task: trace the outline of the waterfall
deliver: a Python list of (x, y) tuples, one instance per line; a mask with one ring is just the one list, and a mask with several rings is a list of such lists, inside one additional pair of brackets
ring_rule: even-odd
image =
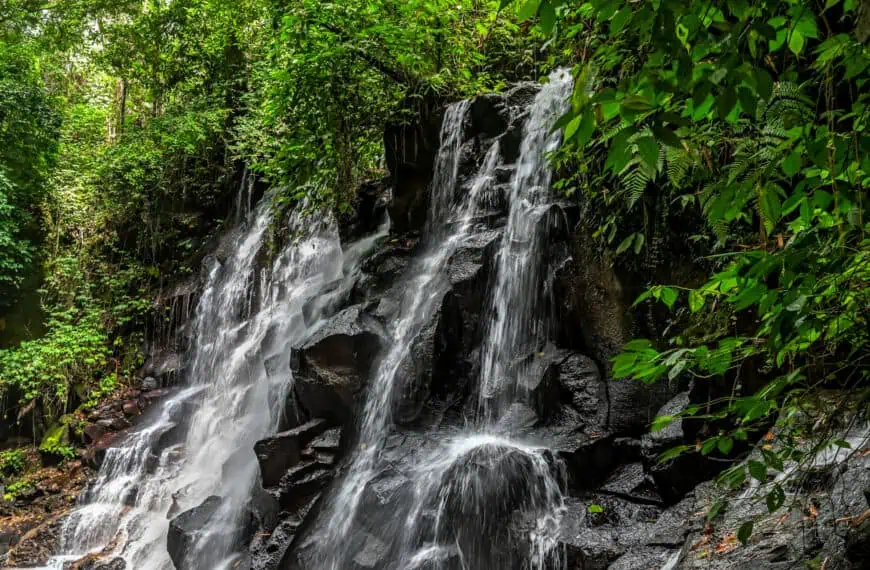
[(400, 313), (389, 331), (391, 344), (380, 360), (369, 386), (362, 416), (359, 439), (360, 443), (346, 476), (330, 501), (322, 543), (329, 546), (320, 555), (322, 568), (342, 569), (347, 554), (342, 547), (355, 519), (363, 491), (376, 474), (377, 456), (391, 427), (392, 403), (395, 391), (401, 388), (398, 375), (401, 364), (408, 357), (414, 340), (431, 317), (448, 285), (444, 271), (448, 261), (469, 234), (472, 224), (476, 199), (486, 188), (498, 163), (498, 146), (495, 142), (487, 154), (482, 167), (473, 182), (469, 191), (458, 200), (454, 198), (460, 155), (461, 138), (469, 108), (469, 103), (464, 101), (453, 105), (447, 110), (441, 133), (442, 147), (436, 160), (430, 217), (427, 226), (429, 244), (425, 253), (416, 262), (405, 285), (406, 294), (402, 297)]
[[(390, 331), (391, 340), (369, 385), (360, 424), (359, 443), (336, 490), (330, 495), (315, 532), (305, 545), (315, 550), (312, 568), (338, 570), (357, 567), (357, 548), (369, 549), (365, 532), (357, 529), (365, 522), (387, 528), (389, 544), (378, 544), (370, 549), (385, 551), (388, 569), (483, 569), (523, 567), (533, 570), (555, 569), (565, 566), (555, 538), (564, 505), (558, 461), (544, 448), (512, 439), (509, 434), (497, 433), (496, 412), (484, 414), (483, 422), (455, 435), (428, 434), (439, 443), (417, 460), (410, 475), (413, 488), (390, 513), (361, 513), (361, 502), (367, 487), (376, 479), (382, 450), (394, 428), (391, 418), (394, 395), (404, 387), (398, 372), (418, 334), (431, 319), (447, 285), (445, 271), (451, 257), (471, 234), (481, 197), (485, 196), (500, 165), (499, 140), (493, 142), (466, 190), (458, 189), (464, 130), (470, 106), (466, 101), (449, 107), (442, 124), (440, 150), (436, 159), (426, 231), (427, 247), (406, 275), (400, 313)], [(572, 86), (568, 71), (555, 72), (533, 101), (509, 195), (510, 213), (499, 248), (490, 319), (484, 341), (479, 391), (484, 409), (490, 410), (489, 400), (497, 393), (500, 408), (518, 394), (508, 381), (508, 365), (542, 337), (540, 293), (543, 286), (538, 269), (547, 231), (544, 215), (549, 203), (550, 171), (546, 155), (560, 144), (560, 133), (551, 133), (553, 124), (563, 112)]]
[[(561, 142), (553, 126), (565, 109), (572, 86), (570, 73), (558, 70), (536, 94), (523, 121), (511, 127), (522, 131), (518, 160), (513, 165), (503, 164), (505, 137), (468, 139), (473, 106), (468, 100), (449, 106), (443, 120), (431, 187), (429, 212), (418, 253), (393, 289), (397, 301), (386, 321), (386, 340), (370, 374), (361, 404), (355, 444), (338, 471), (339, 477), (312, 511), (311, 524), (298, 531), (292, 552), (303, 552), (305, 570), (343, 570), (373, 566), (367, 552), (377, 552), (377, 567), (399, 570), (560, 570), (566, 565), (557, 539), (565, 506), (563, 468), (558, 458), (541, 443), (525, 439), (505, 412), (513, 405), (526, 403), (523, 364), (548, 340), (544, 306), (546, 287), (542, 265), (546, 257), (551, 173), (546, 156)], [(97, 480), (64, 525), (61, 550), (48, 567), (56, 570), (90, 552), (124, 559), (127, 569), (173, 570), (166, 544), (172, 516), (207, 503), (215, 510), (187, 548), (184, 567), (197, 570), (229, 570), (241, 563), (242, 533), (252, 494), (260, 490), (253, 444), (279, 429), (294, 380), (290, 365), (292, 351), (309, 341), (352, 293), (364, 258), (387, 229), (342, 249), (333, 217), (299, 209), (289, 221), (291, 238), (271, 259), (265, 242), (273, 221), (269, 195), (253, 210), (243, 204), (252, 180), (246, 175), (236, 209), (241, 222), (228, 257), (208, 259), (185, 370), (186, 385), (155, 410), (119, 447), (108, 450)], [(498, 236), (488, 286), (474, 283), (490, 312), (482, 315), (477, 372), (468, 373), (473, 403), (450, 429), (435, 424), (408, 428), (397, 425), (396, 406), (413, 379), (405, 364), (414, 357), (415, 343), (432, 324), (452, 287), (452, 267), (481, 235)], [(426, 443), (410, 452), (401, 467), (405, 480), (386, 503), (371, 505), (370, 495), (381, 491), (385, 457), (393, 437), (416, 437)], [(493, 197), (503, 190), (504, 172), (510, 173), (506, 199), (508, 215), (503, 227), (489, 227)], [(467, 146), (486, 151), (478, 164), (468, 164), (470, 157), (480, 157)]]
[[(92, 551), (124, 559), (127, 569), (170, 570), (174, 567), (165, 547), (170, 518), (176, 513), (195, 507), (211, 496), (220, 496), (220, 507), (189, 552), (189, 567), (210, 570), (229, 567), (237, 541), (241, 518), (258, 478), (253, 443), (277, 430), (284, 412), (283, 406), (293, 382), (290, 361), (291, 349), (301, 345), (314, 333), (355, 282), (364, 255), (385, 232), (387, 227), (342, 251), (335, 221), (328, 214), (306, 214), (303, 206), (290, 218), (288, 231), (292, 238), (275, 256), (270, 268), (263, 267), (268, 254), (263, 242), (274, 217), (268, 196), (244, 221), (227, 260), (209, 259), (205, 284), (195, 314), (193, 340), (186, 369), (187, 386), (167, 400), (119, 446), (108, 450), (96, 481), (63, 527), (59, 554), (47, 566), (56, 570)], [(238, 453), (249, 457), (238, 462)]]
[(534, 352), (547, 340), (540, 270), (548, 228), (547, 212), (551, 201), (549, 189), (552, 172), (547, 159), (548, 154), (558, 148), (561, 138), (560, 132), (551, 132), (554, 121), (566, 111), (573, 83), (569, 73), (562, 69), (554, 73), (535, 99), (526, 126), (516, 170), (511, 182), (508, 220), (497, 258), (497, 279), (492, 293), (490, 322), (483, 343), (480, 388), (480, 407), (485, 415), (496, 417), (517, 398), (522, 368), (513, 364), (516, 360)]

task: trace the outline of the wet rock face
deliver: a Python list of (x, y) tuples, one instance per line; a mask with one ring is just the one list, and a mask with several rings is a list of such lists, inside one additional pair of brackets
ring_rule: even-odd
[(344, 310), (331, 319), (324, 326), (301, 350), (295, 388), (298, 403), (312, 417), (325, 417), (342, 424), (349, 422), (354, 416), (357, 395), (367, 380), (375, 358), (382, 344), (383, 328), (378, 321), (364, 311), (362, 306), (357, 305)]
[(277, 484), (290, 467), (297, 465), (301, 461), (302, 452), (313, 439), (323, 433), (330, 426), (324, 418), (318, 418), (290, 430), (279, 433), (272, 437), (256, 442), (254, 449), (259, 463), (262, 483), (266, 487), (271, 487)]
[(167, 538), (167, 550), (172, 560), (176, 570), (193, 570), (191, 558), (196, 555), (201, 555), (208, 551), (207, 545), (198, 544), (199, 532), (216, 516), (223, 502), (221, 498), (216, 496), (210, 496), (203, 503), (174, 517), (170, 522)]
[(60, 535), (67, 513), (61, 513), (54, 516), (23, 534), (19, 539), (15, 534), (6, 538), (11, 542), (17, 538), (17, 542), (7, 555), (4, 567), (12, 568), (19, 567), (24, 568), (44, 566), (57, 549), (59, 545)]

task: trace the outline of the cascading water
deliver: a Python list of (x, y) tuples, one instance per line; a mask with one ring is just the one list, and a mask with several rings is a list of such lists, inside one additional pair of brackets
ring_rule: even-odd
[[(540, 267), (546, 240), (550, 174), (545, 155), (559, 144), (559, 133), (550, 133), (571, 92), (570, 74), (557, 71), (535, 97), (524, 126), (520, 155), (509, 185), (507, 223), (499, 230), (487, 229), (488, 201), (497, 191), (497, 180), (504, 171), (500, 139), (487, 141), (488, 150), (472, 176), (463, 169), (465, 135), (472, 114), (469, 101), (450, 106), (443, 122), (422, 251), (398, 286), (399, 300), (387, 325), (387, 344), (375, 365), (365, 394), (355, 448), (344, 466), (343, 476), (318, 507), (318, 520), (302, 536), (309, 554), (305, 567), (314, 570), (346, 570), (360, 567), (360, 548), (379, 551), (378, 568), (402, 570), (557, 570), (565, 566), (555, 540), (564, 503), (560, 462), (545, 447), (518, 439), (504, 411), (524, 399), (522, 361), (547, 339), (542, 316), (543, 284)], [(243, 516), (257, 485), (253, 443), (277, 430), (293, 378), (290, 368), (291, 349), (304, 345), (351, 292), (363, 257), (384, 231), (342, 251), (335, 222), (329, 217), (295, 217), (290, 232), (298, 236), (278, 254), (268, 271), (255, 261), (264, 257), (263, 238), (272, 221), (267, 199), (249, 215), (228, 260), (212, 260), (197, 309), (187, 374), (190, 384), (165, 403), (120, 446), (109, 450), (97, 480), (65, 525), (60, 554), (49, 563), (53, 570), (90, 552), (124, 560), (127, 569), (168, 570), (174, 567), (166, 548), (169, 521), (175, 514), (208, 503), (214, 509), (179, 562), (184, 570), (222, 570), (236, 565)], [(366, 493), (378, 485), (389, 440), (401, 431), (394, 423), (395, 408), (410, 381), (405, 364), (451, 288), (450, 268), (455, 255), (482, 234), (501, 230), (480, 351), (476, 410), (471, 410), (465, 426), (449, 433), (436, 428), (418, 435), (431, 442), (405, 464), (409, 482), (382, 511), (365, 500)], [(380, 526), (381, 541), (367, 532)]]
[[(256, 464), (252, 450), (255, 442), (277, 430), (293, 378), (290, 368), (290, 351), (311, 336), (355, 281), (364, 254), (386, 233), (386, 228), (342, 252), (336, 225), (330, 216), (297, 214), (290, 221), (290, 234), (296, 236), (277, 255), (270, 270), (258, 268), (257, 260), (264, 256), (263, 238), (272, 221), (271, 206), (266, 198), (249, 217), (247, 228), (236, 238), (232, 256), (222, 262), (212, 259), (197, 312), (187, 377), (191, 384), (162, 405), (152, 419), (130, 435), (123, 445), (108, 450), (96, 483), (64, 525), (59, 555), (50, 561), (48, 568), (58, 569), (90, 552), (100, 552), (105, 558), (123, 558), (128, 569), (169, 570), (173, 568), (165, 543), (172, 514), (200, 505), (208, 496), (220, 496), (220, 506), (191, 547), (182, 565), (194, 570), (211, 570), (228, 567), (232, 559), (241, 518), (256, 481)], [(233, 461), (238, 453), (250, 455), (249, 461)]]
[(498, 141), (492, 144), (480, 168), (465, 191), (457, 191), (464, 127), (470, 105), (466, 102), (450, 106), (444, 118), (432, 189), (426, 249), (405, 280), (401, 310), (391, 330), (391, 342), (372, 379), (362, 415), (358, 448), (350, 461), (344, 478), (330, 498), (317, 531), (308, 542), (316, 551), (312, 568), (342, 570), (359, 566), (354, 554), (366, 535), (354, 537), (357, 525), (376, 524), (388, 528), (389, 544), (376, 543), (385, 568), (441, 570), (456, 569), (487, 570), (491, 568), (557, 569), (564, 565), (554, 539), (563, 505), (558, 463), (545, 449), (512, 440), (507, 433), (497, 433), (494, 421), (503, 407), (518, 397), (517, 374), (508, 375), (509, 363), (532, 348), (541, 337), (539, 294), (542, 287), (537, 269), (547, 229), (542, 221), (548, 203), (550, 176), (546, 153), (559, 145), (560, 135), (549, 131), (563, 111), (572, 86), (570, 75), (562, 70), (554, 74), (535, 99), (530, 112), (509, 197), (510, 213), (499, 251), (492, 305), (493, 311), (483, 346), (479, 393), (483, 411), (483, 423), (446, 439), (418, 460), (410, 476), (414, 488), (390, 513), (359, 513), (363, 494), (378, 474), (380, 453), (394, 428), (391, 421), (393, 400), (405, 380), (397, 375), (414, 342), (440, 302), (445, 285), (445, 269), (452, 255), (471, 234), (481, 197), (485, 195), (500, 161)]
[(443, 149), (437, 158), (428, 230), (429, 245), (426, 252), (417, 262), (405, 286), (406, 292), (399, 313), (390, 331), (390, 346), (380, 360), (369, 387), (363, 411), (359, 438), (360, 446), (349, 467), (349, 472), (332, 499), (322, 542), (330, 547), (320, 555), (322, 567), (337, 570), (344, 567), (347, 553), (341, 546), (352, 526), (363, 491), (376, 473), (378, 451), (391, 427), (392, 405), (395, 391), (399, 388), (398, 373), (403, 361), (408, 357), (414, 340), (431, 317), (448, 285), (444, 272), (445, 266), (458, 247), (469, 235), (473, 218), (475, 201), (491, 179), (498, 162), (497, 143), (488, 152), (482, 168), (467, 194), (459, 200), (454, 200), (462, 132), (469, 107), (467, 101), (450, 106), (444, 120), (441, 137)]
[(527, 121), (516, 171), (511, 181), (509, 217), (497, 259), (498, 271), (491, 302), (492, 312), (483, 344), (480, 389), (480, 410), (492, 420), (504, 411), (504, 407), (517, 399), (522, 369), (513, 364), (517, 359), (532, 353), (546, 340), (541, 276), (540, 271), (544, 242), (548, 232), (547, 213), (551, 200), (549, 188), (552, 175), (546, 156), (558, 148), (561, 138), (560, 132), (551, 132), (554, 121), (566, 111), (572, 84), (568, 71), (556, 71), (536, 98)]

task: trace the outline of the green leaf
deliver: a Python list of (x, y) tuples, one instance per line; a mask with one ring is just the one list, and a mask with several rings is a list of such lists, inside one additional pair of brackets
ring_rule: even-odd
[(766, 500), (768, 511), (772, 513), (778, 510), (785, 502), (785, 494), (781, 486), (777, 483), (767, 495)]
[(673, 308), (674, 305), (678, 297), (678, 293), (675, 289), (668, 287), (659, 288), (657, 297), (669, 308)]
[(726, 119), (728, 115), (734, 107), (737, 101), (737, 94), (734, 88), (729, 87), (722, 91), (716, 100), (717, 111), (721, 119)]
[(588, 512), (594, 514), (598, 513), (602, 513), (604, 510), (602, 506), (597, 504), (590, 504), (587, 508)]
[(723, 455), (728, 455), (732, 451), (734, 443), (732, 438), (728, 437), (720, 437), (717, 443), (717, 447)]
[(782, 460), (777, 454), (773, 452), (768, 450), (762, 449), (761, 452), (765, 460), (765, 462), (768, 466), (780, 471), (784, 470), (784, 465)]
[(759, 204), (761, 212), (767, 231), (771, 232), (776, 224), (781, 218), (781, 202), (776, 187), (772, 186), (768, 186), (763, 189), (761, 193), (761, 203)]
[(695, 313), (698, 311), (704, 306), (705, 302), (703, 295), (699, 291), (695, 290), (690, 290), (688, 298), (688, 302), (691, 313)]
[(781, 163), (781, 167), (784, 173), (788, 176), (793, 176), (799, 171), (802, 165), (802, 157), (800, 151), (794, 150), (783, 159)]
[(541, 3), (541, 0), (527, 0), (520, 9), (518, 13), (518, 17), (520, 21), (524, 21), (529, 19), (535, 16), (538, 12), (539, 7)]
[(651, 425), (651, 432), (657, 432), (662, 430), (669, 426), (674, 420), (674, 416), (670, 415), (662, 415), (664, 416), (659, 416), (654, 419)]
[(623, 98), (620, 104), (621, 110), (630, 114), (647, 112), (655, 108), (651, 102), (645, 97), (630, 94)]
[(758, 481), (764, 483), (767, 479), (767, 468), (765, 464), (761, 462), (754, 460), (749, 460), (749, 471), (751, 476)]
[(747, 521), (740, 526), (737, 533), (737, 537), (740, 542), (744, 545), (746, 545), (753, 532), (753, 521)]
[(800, 33), (805, 38), (818, 38), (818, 28), (813, 14), (808, 10), (804, 10), (802, 16), (795, 26), (795, 31)]
[(769, 100), (773, 92), (773, 80), (770, 74), (765, 69), (757, 68), (754, 71), (755, 80), (758, 94), (762, 99)]
[(594, 113), (591, 109), (587, 109), (584, 113), (579, 127), (576, 132), (576, 141), (579, 146), (584, 146), (590, 140), (595, 128), (595, 122)]
[(657, 167), (659, 156), (659, 145), (653, 137), (646, 136), (641, 138), (636, 141), (637, 147), (643, 161), (653, 171), (657, 169)]
[[(564, 141), (569, 141), (577, 132), (581, 124), (583, 119), (583, 115), (577, 115), (570, 120), (565, 127), (564, 136)], [(565, 118), (564, 116), (561, 118)]]
[(805, 40), (803, 34), (798, 30), (796, 29), (791, 32), (788, 42), (789, 48), (795, 55), (799, 55), (802, 51), (805, 44)]
[(727, 506), (727, 501), (723, 499), (718, 499), (713, 505), (707, 515), (707, 520), (710, 521), (714, 520), (717, 517), (724, 511)]
[(610, 35), (613, 36), (621, 32), (632, 13), (632, 9), (630, 4), (627, 4), (615, 14), (611, 20), (610, 25)]
[(644, 234), (637, 232), (634, 243), (634, 253), (639, 254), (643, 246), (645, 239)]
[(674, 148), (683, 149), (680, 139), (671, 128), (659, 125), (655, 125), (652, 130), (657, 139), (666, 145)]
[(555, 8), (549, 0), (543, 0), (540, 5), (539, 14), (539, 24), (542, 30), (546, 34), (551, 34), (555, 26), (557, 18)]
[(635, 238), (635, 234), (633, 233), (623, 240), (618, 247), (616, 251), (617, 255), (621, 254), (627, 250), (632, 244)]

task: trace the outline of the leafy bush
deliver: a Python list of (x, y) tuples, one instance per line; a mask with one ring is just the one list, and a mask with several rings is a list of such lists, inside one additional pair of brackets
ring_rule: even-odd
[(0, 474), (6, 476), (10, 476), (18, 474), (24, 471), (27, 466), (27, 457), (23, 450), (19, 449), (13, 449), (0, 452)]
[(7, 501), (14, 501), (21, 493), (28, 491), (34, 487), (33, 482), (27, 479), (22, 479), (15, 482), (6, 487), (6, 491), (3, 498)]
[[(538, 16), (541, 29), (559, 35), (560, 49), (586, 54), (574, 69), (576, 80), (570, 111), (560, 120), (566, 141), (554, 159), (566, 175), (560, 183), (561, 190), (587, 198), (587, 222), (602, 246), (611, 250), (620, 269), (650, 280), (635, 304), (668, 321), (646, 339), (631, 340), (613, 362), (614, 377), (631, 377), (644, 382), (707, 383), (711, 398), (681, 413), (703, 424), (699, 443), (666, 452), (665, 461), (681, 453), (747, 457), (753, 448), (762, 454), (723, 473), (722, 482), (734, 487), (817, 452), (831, 441), (828, 430), (807, 430), (791, 420), (797, 415), (810, 415), (810, 424), (865, 410), (870, 399), (870, 229), (864, 211), (870, 185), (870, 137), (867, 133), (870, 48), (864, 44), (855, 0), (830, 0), (823, 5), (790, 0), (714, 3), (691, 0), (650, 1), (598, 0), (572, 5), (551, 0), (524, 0), (520, 9), (527, 17)], [(809, 406), (827, 387), (848, 390), (850, 405)], [(701, 272), (701, 279), (683, 280), (673, 271), (678, 260), (686, 260)], [(768, 441), (752, 442), (776, 423), (779, 448), (773, 452)], [(771, 511), (782, 507), (785, 497), (778, 485), (766, 497)], [(800, 432), (811, 442), (800, 448), (790, 443)], [(673, 417), (656, 419), (653, 428), (663, 428)], [(741, 530), (741, 541), (751, 535), (751, 525)]]

